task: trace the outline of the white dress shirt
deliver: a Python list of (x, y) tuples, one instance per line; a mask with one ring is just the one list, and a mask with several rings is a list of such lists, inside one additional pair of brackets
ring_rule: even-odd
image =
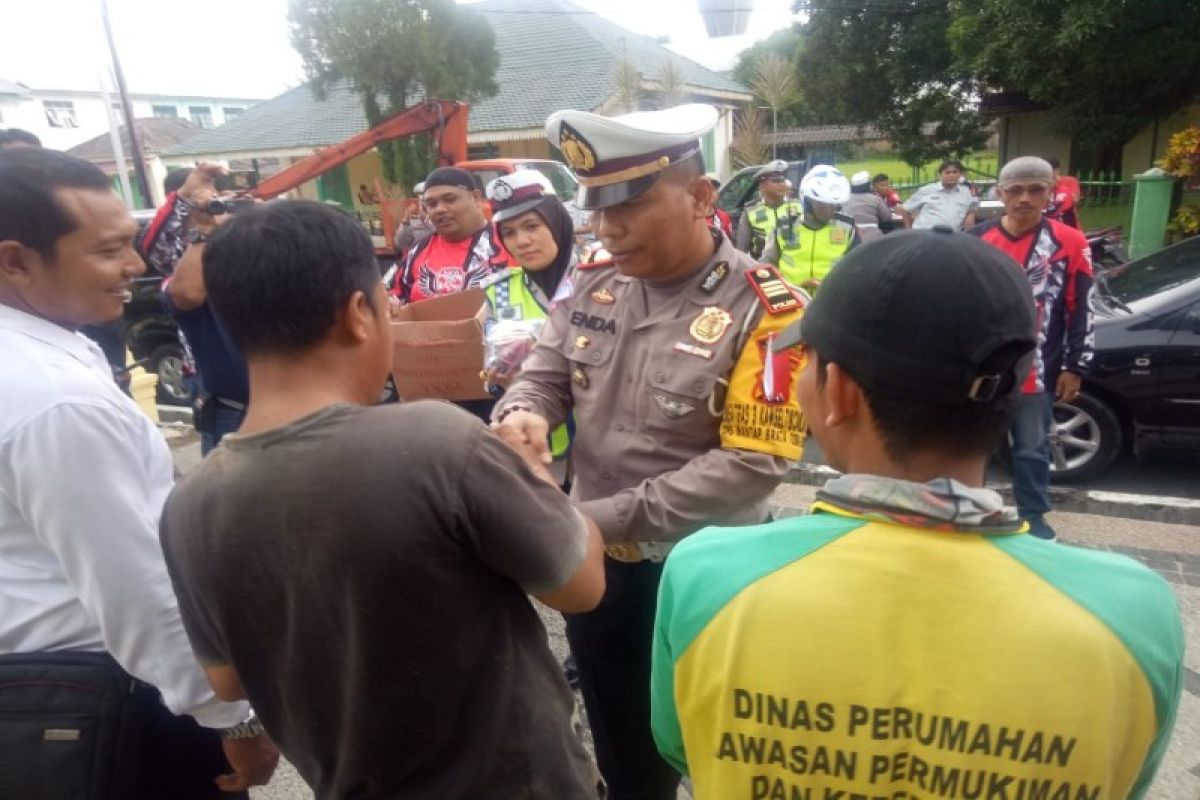
[(157, 536), (160, 513), (173, 482), (173, 464), (169, 449), (155, 426), (116, 385), (101, 350), (88, 338), (0, 303), (0, 654), (57, 651), (107, 651), (132, 675), (159, 688), (167, 706), (176, 714), (190, 714), (207, 727), (221, 728), (238, 724), (249, 713), (246, 703), (223, 703), (215, 697), (188, 643)]

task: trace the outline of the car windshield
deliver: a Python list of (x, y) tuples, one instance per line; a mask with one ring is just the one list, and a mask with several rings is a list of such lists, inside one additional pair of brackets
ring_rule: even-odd
[(1145, 257), (1108, 270), (1100, 274), (1098, 282), (1105, 294), (1115, 298), (1123, 305), (1128, 305), (1200, 278), (1200, 237), (1194, 237)]
[(574, 200), (577, 180), (565, 166), (557, 162), (542, 161), (540, 162), (524, 162), (516, 165), (516, 169), (535, 169), (541, 173), (549, 179), (558, 197), (564, 201)]
[(734, 176), (720, 191), (717, 204), (721, 208), (727, 212), (735, 212), (740, 206), (740, 201), (748, 191), (754, 179), (754, 170), (748, 170)]

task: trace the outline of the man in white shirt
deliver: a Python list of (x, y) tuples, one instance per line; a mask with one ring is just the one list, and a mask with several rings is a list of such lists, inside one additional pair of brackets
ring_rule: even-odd
[[(82, 326), (119, 319), (133, 281), (146, 268), (132, 246), (136, 226), (104, 174), (92, 165), (54, 151), (25, 149), (0, 153), (0, 389), (0, 692), (6, 712), (31, 669), (46, 684), (63, 683), (57, 670), (80, 667), (66, 655), (107, 653), (133, 679), (131, 694), (146, 690), (145, 734), (135, 756), (123, 742), (92, 752), (92, 760), (119, 759), (135, 776), (121, 797), (226, 798), (268, 780), (279, 755), (244, 702), (223, 702), (215, 696), (189, 646), (158, 542), (158, 520), (173, 479), (172, 456), (155, 427), (116, 386), (99, 347), (76, 332)], [(60, 694), (30, 697), (23, 714), (63, 714), (36, 733), (35, 746), (0, 749), (0, 784), (16, 796), (107, 797), (112, 788), (93, 786), (94, 776), (64, 774), (87, 760), (64, 757), (69, 747), (94, 747), (91, 728), (56, 722), (79, 709), (56, 708), (77, 702)]]
[(967, 186), (962, 182), (965, 170), (961, 162), (947, 158), (938, 168), (939, 181), (922, 187), (898, 208), (906, 228), (929, 229), (939, 225), (945, 225), (957, 230), (967, 230), (974, 226), (978, 201)]

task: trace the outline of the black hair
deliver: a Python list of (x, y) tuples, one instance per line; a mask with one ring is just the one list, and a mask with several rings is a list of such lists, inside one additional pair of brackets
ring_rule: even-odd
[(209, 299), (236, 346), (246, 355), (259, 353), (294, 354), (312, 348), (328, 335), (341, 308), (357, 290), (363, 292), (377, 314), (387, 310), (374, 307), (374, 292), (382, 279), (371, 239), (357, 221), (339, 210), (315, 201), (277, 201), (248, 209), (218, 228), (207, 244), (203, 257), (203, 274)]
[[(870, 388), (859, 381), (852, 368), (839, 362), (839, 367), (858, 383), (869, 407), (886, 452), (895, 462), (903, 464), (916, 452), (953, 452), (986, 456), (995, 452), (1008, 428), (1018, 393), (1010, 391), (989, 402), (944, 403), (925, 401), (883, 390)], [(1011, 367), (1014, 359), (1019, 359), (1021, 353), (1010, 350), (994, 354), (981, 365), (982, 372), (1006, 363)], [(831, 361), (817, 353), (818, 385), (824, 385), (827, 367)]]
[(12, 144), (20, 144), (38, 148), (42, 148), (42, 143), (39, 137), (28, 131), (17, 128), (10, 128), (5, 130), (0, 130), (0, 149)]
[(961, 172), (965, 173), (966, 171), (962, 162), (956, 159), (947, 159), (942, 162), (938, 168), (938, 173), (939, 175), (945, 170), (950, 167), (955, 167)]
[(1050, 156), (1044, 159), (1051, 165), (1052, 169), (1059, 169), (1061, 165), (1060, 160), (1056, 157)]
[(191, 167), (183, 167), (170, 170), (165, 177), (163, 181), (163, 186), (164, 194), (170, 194), (179, 190), (193, 171)]
[(13, 240), (39, 252), (47, 259), (53, 259), (57, 241), (77, 229), (78, 221), (55, 199), (54, 190), (71, 188), (104, 191), (113, 190), (109, 178), (93, 164), (54, 150), (21, 147), (0, 151), (0, 241)]
[(890, 181), (889, 176), (885, 173), (880, 173), (871, 178), (871, 184), (875, 184), (881, 181)]

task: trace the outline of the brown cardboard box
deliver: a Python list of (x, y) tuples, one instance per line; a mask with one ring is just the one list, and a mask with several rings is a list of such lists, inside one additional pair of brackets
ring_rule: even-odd
[(400, 396), (405, 400), (432, 398), (452, 400), (484, 399), (488, 397), (480, 377), (484, 359), (483, 329), (486, 310), (485, 293), (477, 287), (464, 291), (411, 304), (400, 309), (392, 324), (393, 348), (393, 374)]

